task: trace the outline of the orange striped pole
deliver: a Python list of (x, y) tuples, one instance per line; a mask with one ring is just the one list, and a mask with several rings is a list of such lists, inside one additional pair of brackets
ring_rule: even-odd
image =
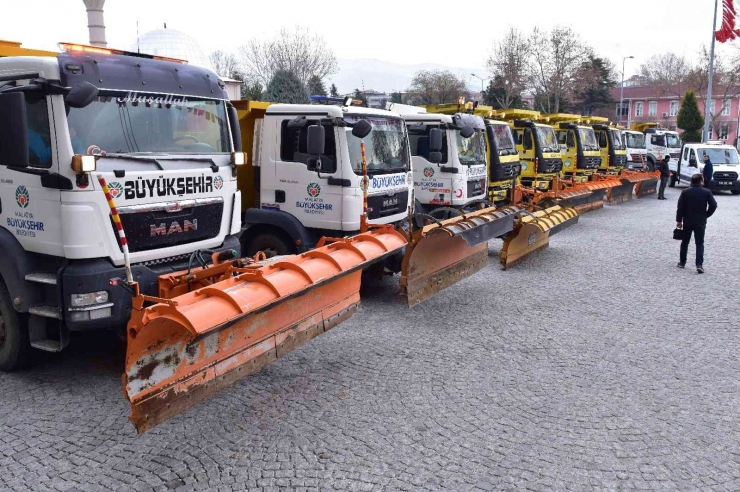
[(130, 261), (128, 245), (124, 230), (113, 198), (110, 193), (110, 190), (105, 179), (102, 175), (98, 175), (97, 178), (102, 188), (109, 206), (114, 224), (118, 233), (124, 256), (124, 265), (125, 263), (127, 281), (129, 284), (133, 283), (133, 279), (130, 266)]
[(362, 174), (363, 206), (363, 214), (361, 218), (361, 232), (367, 232), (368, 197), (369, 180), (367, 172), (367, 164), (364, 140), (360, 140), (360, 144), (361, 156)]

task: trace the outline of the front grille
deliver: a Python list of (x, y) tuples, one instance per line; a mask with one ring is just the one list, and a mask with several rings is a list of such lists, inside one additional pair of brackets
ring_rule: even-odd
[(368, 196), (368, 219), (376, 219), (392, 215), (406, 211), (408, 199), (408, 190), (404, 190), (399, 192), (391, 194), (374, 195)]
[(543, 159), (539, 160), (539, 166), (538, 173), (549, 173), (560, 172), (562, 169), (562, 159), (556, 158), (550, 159)]
[(734, 181), (738, 179), (738, 173), (734, 172), (714, 172), (713, 175), (713, 179), (718, 180), (730, 180)]
[(610, 162), (612, 162), (612, 166), (620, 167), (624, 167), (626, 164), (627, 160), (627, 156), (625, 155), (618, 155), (620, 156), (615, 156), (613, 160)]
[(486, 181), (484, 177), (483, 179), (473, 180), (467, 182), (467, 197), (469, 198), (484, 194), (485, 192), (485, 185)]
[(601, 163), (601, 157), (589, 156), (585, 156), (580, 159), (580, 164), (579, 169), (596, 169), (600, 167)]
[(520, 163), (510, 163), (504, 164), (493, 165), (491, 180), (494, 181), (500, 181), (512, 179), (516, 178), (520, 173)]
[(670, 153), (671, 160), (672, 159), (679, 159), (680, 155), (680, 152), (675, 152), (677, 153)]
[[(220, 229), (224, 206), (223, 200), (214, 201), (209, 199), (201, 201), (196, 200), (182, 201), (183, 207), (169, 207), (178, 211), (170, 212), (159, 204), (125, 207), (119, 209), (122, 224), (131, 252), (147, 251), (210, 239), (218, 236)], [(111, 216), (111, 225), (120, 248), (120, 240), (115, 230), (115, 226)]]
[(645, 160), (645, 156), (642, 154), (631, 154), (630, 156), (632, 161), (641, 163)]

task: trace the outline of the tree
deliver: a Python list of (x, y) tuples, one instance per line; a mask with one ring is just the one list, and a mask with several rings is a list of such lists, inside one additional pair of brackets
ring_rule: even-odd
[(614, 66), (607, 60), (589, 54), (589, 59), (576, 70), (572, 86), (574, 105), (578, 113), (585, 115), (591, 115), (594, 111), (614, 103), (609, 90), (617, 84), (614, 75)]
[(248, 77), (259, 81), (264, 85), (268, 85), (278, 71), (287, 71), (293, 73), (305, 87), (312, 76), (316, 76), (323, 79), (339, 70), (334, 53), (326, 44), (322, 37), (305, 29), (297, 27), (291, 30), (282, 29), (276, 38), (268, 40), (251, 39), (246, 45), (239, 47), (240, 57)]
[(334, 83), (331, 84), (330, 92), (330, 96), (333, 97), (339, 97), (338, 89)]
[(520, 108), (525, 107), (520, 93), (515, 95), (509, 93), (506, 82), (502, 76), (495, 76), (489, 83), (487, 89), (483, 91), (483, 103), (487, 105), (491, 106), (495, 109)]
[(225, 51), (217, 50), (207, 56), (213, 66), (213, 71), (222, 77), (225, 77), (236, 80), (244, 80), (244, 73), (243, 73), (238, 59), (231, 53), (226, 53)]
[(306, 87), (294, 73), (286, 70), (281, 70), (276, 72), (267, 86), (265, 93), (265, 100), (271, 102), (299, 104), (308, 102), (308, 97), (306, 93)]
[(415, 73), (408, 91), (409, 95), (416, 104), (436, 104), (457, 102), (458, 97), (467, 95), (468, 91), (464, 80), (456, 76), (452, 72), (445, 70), (423, 70)]
[(668, 95), (680, 96), (685, 92), (687, 84), (692, 74), (693, 68), (685, 57), (672, 53), (663, 53), (665, 54), (654, 55), (641, 65), (639, 71), (644, 84), (654, 88), (656, 97)]
[(361, 106), (367, 107), (368, 105), (366, 96), (363, 93), (359, 88), (356, 88), (354, 92), (353, 99), (356, 100), (361, 101)]
[[(531, 50), (531, 45), (527, 37), (511, 26), (504, 37), (494, 45), (494, 49), (487, 61), (487, 68), (492, 78), (487, 95), (488, 100), (487, 104), (499, 108), (521, 107), (521, 96), (529, 81), (528, 67)], [(490, 88), (493, 83), (495, 88)]]
[(392, 92), (391, 95), (391, 102), (394, 103), (401, 103), (403, 102), (402, 97), (402, 93), (400, 92)]
[(263, 90), (262, 85), (258, 82), (249, 83), (245, 81), (242, 85), (241, 94), (242, 98), (246, 100), (258, 101), (263, 100)]
[[(709, 104), (711, 110), (708, 114), (704, 111), (705, 118), (709, 118), (709, 125), (714, 131), (714, 135), (719, 135), (721, 126), (730, 124), (726, 115), (723, 119), (722, 110), (725, 105), (730, 105), (732, 100), (740, 96), (740, 58), (728, 59), (720, 52), (715, 52), (712, 98), (714, 102), (714, 108)], [(687, 86), (706, 102), (708, 83), (709, 61), (709, 53), (706, 47), (702, 47), (700, 63), (694, 67), (687, 79)]]
[(704, 124), (704, 119), (699, 110), (696, 96), (693, 90), (689, 90), (685, 94), (683, 98), (677, 120), (677, 126), (683, 130), (682, 139), (687, 142), (701, 142), (702, 138), (702, 131)]
[(555, 113), (564, 111), (562, 103), (570, 94), (573, 81), (578, 68), (587, 60), (592, 51), (570, 27), (556, 26), (551, 32), (547, 32), (536, 26), (532, 34), (532, 54), (530, 64), (531, 79), (533, 91), (536, 97), (542, 105), (541, 110), (548, 113)]
[(308, 91), (309, 95), (316, 95), (327, 96), (327, 92), (323, 82), (321, 78), (316, 75), (312, 75), (308, 82)]

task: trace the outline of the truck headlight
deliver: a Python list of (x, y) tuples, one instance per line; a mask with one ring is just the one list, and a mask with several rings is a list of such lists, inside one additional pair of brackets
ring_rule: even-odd
[(70, 303), (72, 307), (80, 307), (89, 306), (97, 304), (102, 304), (108, 302), (109, 296), (107, 291), (98, 291), (96, 292), (90, 293), (72, 294), (71, 296)]

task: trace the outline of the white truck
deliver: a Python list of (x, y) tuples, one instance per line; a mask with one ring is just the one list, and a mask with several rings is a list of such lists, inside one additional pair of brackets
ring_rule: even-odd
[(626, 147), (627, 155), (627, 161), (624, 169), (633, 170), (640, 170), (647, 169), (647, 151), (645, 143), (645, 134), (638, 131), (625, 129), (621, 131), (624, 146)]
[(740, 195), (740, 182), (738, 178), (740, 171), (740, 157), (736, 148), (731, 145), (727, 145), (720, 141), (709, 141), (704, 143), (695, 143), (685, 144), (682, 150), (680, 159), (674, 164), (672, 160), (670, 165), (671, 175), (669, 186), (673, 187), (682, 181), (689, 183), (692, 175), (697, 174), (703, 174), (704, 166), (704, 156), (708, 155), (713, 165), (713, 175), (710, 182), (704, 185), (714, 192), (723, 191), (729, 191), (734, 195)]
[(677, 132), (661, 128), (655, 123), (651, 122), (641, 123), (632, 123), (631, 129), (645, 134), (645, 142), (647, 165), (650, 171), (655, 170), (655, 165), (659, 160), (664, 159), (666, 155), (670, 155), (670, 163), (675, 166), (679, 158), (681, 151), (681, 139)]
[(124, 276), (124, 256), (106, 198), (96, 178), (101, 174), (108, 182), (127, 236), (133, 275), (146, 294), (157, 295), (157, 279), (160, 274), (188, 268), (196, 250), (226, 251), (238, 255), (241, 218), (235, 166), (242, 163), (237, 115), (218, 76), (208, 70), (150, 56), (91, 47), (63, 45), (68, 50), (55, 57), (7, 57), (0, 60), (0, 243), (4, 252), (0, 260), (0, 370), (12, 370), (24, 364), (32, 347), (49, 351), (61, 351), (69, 342), (69, 332), (110, 328), (125, 328), (130, 316), (131, 295), (123, 289), (110, 286), (111, 279)]
[[(368, 221), (372, 224), (399, 224), (407, 218), (412, 196), (411, 158), (406, 126), (398, 113), (349, 105), (321, 105), (275, 104), (246, 101), (233, 101), (238, 108), (245, 149), (252, 149), (251, 160), (239, 171), (239, 187), (244, 196), (243, 232), (241, 238), (243, 251), (250, 255), (260, 251), (280, 255), (306, 252), (323, 236), (340, 237), (358, 233), (363, 212), (363, 175), (360, 142), (365, 143), (368, 180)], [(395, 272), (400, 271), (400, 256), (386, 261), (387, 267)]]
[(482, 118), (464, 113), (458, 113), (451, 115), (428, 113), (425, 108), (388, 103), (389, 109), (399, 112), (406, 123), (412, 156), (415, 203), (415, 212), (426, 213), (438, 219), (444, 219), (457, 215), (478, 203), (486, 201), (487, 195), (487, 160), (485, 126)]

